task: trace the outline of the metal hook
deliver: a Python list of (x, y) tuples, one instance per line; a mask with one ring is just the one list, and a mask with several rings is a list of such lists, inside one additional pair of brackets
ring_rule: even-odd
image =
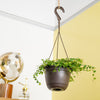
[(57, 10), (60, 9), (61, 9), (63, 13), (65, 12), (64, 8), (60, 6), (61, 7), (57, 6), (55, 9), (55, 14), (57, 17), (58, 21), (62, 20), (61, 19), (61, 18), (58, 13)]

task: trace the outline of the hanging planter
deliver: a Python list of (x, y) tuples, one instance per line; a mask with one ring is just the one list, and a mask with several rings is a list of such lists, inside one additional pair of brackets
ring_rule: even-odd
[(52, 66), (48, 66), (44, 69), (47, 70), (45, 72), (45, 76), (47, 87), (51, 90), (59, 91), (64, 90), (67, 88), (69, 81), (70, 75), (70, 71), (69, 73), (68, 69), (63, 67), (59, 68), (59, 65), (58, 67)]
[(82, 60), (78, 58), (61, 58), (63, 59), (53, 60), (48, 60), (50, 59), (43, 60), (42, 58), (43, 63), (38, 67), (38, 70), (34, 73), (33, 77), (40, 86), (41, 84), (38, 80), (38, 78), (37, 80), (38, 75), (45, 73), (45, 77), (47, 86), (50, 90), (59, 91), (65, 90), (67, 87), (69, 82), (75, 81), (74, 80), (76, 76), (76, 74), (77, 74), (82, 71), (88, 71), (86, 72), (92, 71), (92, 76), (94, 81), (96, 79), (95, 77), (95, 73), (96, 71), (94, 66), (87, 65), (83, 65)]
[[(40, 86), (41, 84), (38, 80), (38, 78), (37, 80), (38, 75), (45, 73), (45, 78), (48, 89), (56, 91), (60, 91), (65, 90), (68, 86), (69, 82), (74, 81), (74, 79), (76, 76), (76, 74), (82, 71), (92, 71), (92, 75), (94, 80), (96, 79), (95, 76), (96, 68), (94, 66), (88, 65), (83, 65), (83, 61), (79, 58), (69, 58), (66, 50), (64, 45), (62, 37), (60, 33), (60, 21), (61, 19), (57, 12), (58, 9), (62, 10), (63, 13), (64, 11), (63, 7), (58, 6), (58, 7), (55, 8), (55, 13), (57, 17), (58, 21), (58, 33), (53, 46), (52, 50), (48, 59), (44, 60), (42, 58), (42, 62), (43, 62), (38, 68), (34, 74), (33, 77)], [(64, 58), (58, 59), (58, 53), (59, 39), (60, 39), (66, 55), (66, 58)], [(57, 42), (57, 51), (56, 60), (50, 60), (50, 58), (54, 49), (54, 48), (56, 44)]]

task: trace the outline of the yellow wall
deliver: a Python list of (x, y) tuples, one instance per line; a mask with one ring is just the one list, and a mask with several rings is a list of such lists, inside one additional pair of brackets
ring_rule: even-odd
[[(84, 12), (79, 15), (75, 18), (61, 27), (61, 33), (67, 50), (69, 55), (69, 57), (78, 57), (82, 58), (85, 64), (88, 64), (96, 66), (97, 71), (96, 76), (97, 79), (94, 81), (92, 80), (91, 73), (83, 72), (80, 73), (77, 77), (74, 82), (69, 84), (69, 86), (66, 91), (62, 92), (53, 92), (53, 94), (52, 99), (55, 100), (100, 100), (100, 2), (99, 2)], [(63, 49), (60, 43), (59, 57), (66, 57)], [(57, 30), (56, 29), (54, 36), (55, 38), (57, 31)], [(54, 54), (55, 56), (55, 52), (54, 50)]]

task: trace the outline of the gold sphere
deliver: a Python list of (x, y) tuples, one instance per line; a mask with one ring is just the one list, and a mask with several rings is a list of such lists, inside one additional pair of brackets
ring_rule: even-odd
[(20, 53), (14, 53), (16, 52), (12, 53), (14, 52), (9, 52), (7, 53), (6, 53), (1, 56), (0, 57), (0, 78), (2, 78), (5, 82), (6, 83), (14, 81), (18, 78), (21, 73), (23, 69), (23, 62), (20, 56)]

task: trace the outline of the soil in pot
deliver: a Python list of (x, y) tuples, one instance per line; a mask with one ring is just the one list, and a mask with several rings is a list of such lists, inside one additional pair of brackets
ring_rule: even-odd
[[(53, 66), (48, 67), (44, 68), (46, 69), (45, 74), (45, 78), (48, 89), (55, 91), (62, 91), (66, 89), (68, 87), (70, 75), (70, 72), (68, 72), (67, 68), (62, 68), (64, 67), (60, 68), (60, 71), (58, 71), (58, 67), (56, 68)], [(55, 68), (56, 72), (53, 72)]]

